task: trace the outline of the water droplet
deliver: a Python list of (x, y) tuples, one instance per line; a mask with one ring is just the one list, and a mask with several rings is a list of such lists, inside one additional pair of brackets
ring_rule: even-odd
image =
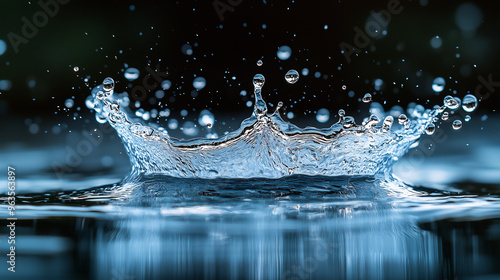
[(432, 89), (436, 92), (438, 93), (443, 91), (445, 86), (445, 79), (441, 77), (438, 77), (433, 80)]
[(290, 58), (292, 50), (291, 49), (289, 46), (284, 45), (284, 46), (279, 47), (278, 52), (277, 50), (277, 55), (280, 60), (286, 60)]
[(462, 127), (462, 122), (459, 120), (455, 120), (452, 125), (453, 129), (458, 130)]
[(366, 93), (362, 99), (362, 100), (364, 103), (368, 103), (372, 101), (372, 95), (370, 93)]
[(178, 128), (178, 121), (175, 119), (170, 119), (168, 123), (168, 128), (174, 130)]
[(74, 105), (74, 100), (72, 99), (67, 99), (65, 102), (65, 106), (68, 108), (72, 108)]
[(134, 68), (129, 68), (125, 70), (124, 75), (124, 76), (127, 80), (132, 81), (136, 80), (139, 76), (140, 75), (140, 71), (138, 69)]
[(295, 84), (299, 79), (299, 73), (295, 70), (292, 69), (287, 72), (285, 76), (286, 81), (290, 84)]
[(388, 132), (390, 130), (394, 120), (395, 119), (391, 116), (387, 116), (384, 120), (383, 122), (382, 129), (384, 132)]
[(448, 108), (452, 110), (456, 110), (460, 105), (460, 103), (453, 97), (449, 95), (447, 95), (444, 99), (444, 105)]
[(345, 118), (343, 122), (343, 127), (347, 129), (348, 128), (354, 127), (355, 125), (355, 121), (353, 117), (349, 116), (345, 117)]
[(257, 62), (257, 66), (262, 66), (263, 65), (263, 61), (259, 59)]
[(345, 115), (345, 111), (343, 109), (339, 109), (338, 113), (339, 117), (343, 118)]
[(369, 119), (366, 121), (365, 126), (368, 129), (375, 127), (380, 121), (380, 119), (375, 115), (371, 115)]
[(74, 72), (78, 72), (79, 70), (79, 68), (80, 67), (76, 66), (73, 68)]
[(398, 118), (398, 122), (400, 125), (404, 125), (408, 120), (407, 116), (405, 114), (401, 114)]
[(181, 48), (181, 52), (186, 55), (191, 55), (193, 54), (193, 50), (191, 45), (187, 44), (184, 44)]
[(167, 80), (163, 80), (165, 81), (162, 81), (161, 86), (163, 90), (168, 90), (171, 86), (172, 85), (171, 81)]
[(322, 108), (323, 109), (319, 109), (316, 116), (317, 121), (321, 123), (324, 123), (328, 121), (330, 117), (330, 113), (328, 109)]
[(346, 90), (347, 86), (346, 88), (346, 85), (343, 85), (342, 88), (342, 90)]
[(193, 82), (193, 87), (198, 90), (199, 90), (203, 89), (206, 85), (206, 79), (202, 77), (196, 77)]
[(206, 126), (209, 128), (211, 128), (215, 121), (214, 115), (208, 110), (205, 109), (201, 111), (198, 119), (198, 123), (202, 126)]
[(441, 119), (445, 121), (449, 119), (449, 113), (448, 112), (444, 112), (442, 115)]
[(106, 78), (105, 78), (102, 84), (103, 86), (104, 91), (109, 92), (113, 90), (115, 85), (115, 83), (113, 79), (109, 77), (108, 77)]
[(194, 122), (188, 121), (186, 122), (185, 122), (182, 128), (182, 131), (185, 135), (190, 136), (194, 136), (198, 135), (199, 131), (199, 130), (196, 126)]
[(432, 47), (432, 48), (437, 49), (441, 47), (442, 45), (442, 38), (441, 40), (440, 36), (436, 36), (432, 38), (431, 37), (430, 43)]
[(92, 97), (92, 96), (89, 95), (86, 99), (85, 102), (86, 107), (89, 109), (94, 109), (94, 101)]
[(468, 122), (471, 120), (471, 116), (470, 115), (466, 115), (464, 119), (467, 123)]
[(265, 77), (261, 74), (256, 74), (253, 79), (253, 83), (255, 87), (255, 88), (260, 89), (262, 88), (265, 82)]
[(434, 134), (434, 133), (436, 129), (435, 125), (431, 123), (426, 127), (425, 133), (426, 132), (427, 135), (431, 135)]
[(462, 107), (464, 111), (468, 112), (472, 112), (476, 109), (477, 105), (478, 102), (476, 97), (475, 96), (471, 94), (468, 94), (463, 98), (462, 103)]

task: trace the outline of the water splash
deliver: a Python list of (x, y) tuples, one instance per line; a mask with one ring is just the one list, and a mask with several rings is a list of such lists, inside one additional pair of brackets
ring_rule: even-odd
[[(396, 123), (392, 115), (399, 115), (396, 111), (385, 112), (379, 103), (372, 101), (370, 111), (372, 115), (359, 126), (352, 116), (346, 116), (344, 110), (339, 110), (339, 120), (328, 128), (322, 129), (308, 127), (303, 129), (283, 120), (279, 112), (280, 104), (274, 113), (268, 113), (268, 109), (262, 95), (265, 77), (258, 73), (253, 79), (255, 100), (253, 113), (251, 117), (243, 121), (240, 128), (217, 139), (210, 137), (206, 139), (178, 140), (170, 137), (165, 128), (145, 125), (135, 120), (132, 115), (119, 105), (127, 104), (126, 93), (114, 94), (114, 83), (106, 78), (105, 83), (94, 88), (92, 93), (97, 120), (106, 120), (114, 127), (124, 143), (132, 165), (132, 174), (161, 174), (175, 177), (190, 178), (250, 178), (254, 177), (277, 178), (296, 174), (307, 175), (341, 176), (390, 174), (394, 163), (417, 143), (423, 133), (432, 134), (439, 115), (448, 108), (454, 110), (460, 106), (460, 100), (447, 96), (443, 106), (436, 106), (433, 110), (414, 104), (408, 107), (407, 114), (400, 114)], [(201, 123), (211, 126), (213, 122), (212, 116), (201, 116)]]

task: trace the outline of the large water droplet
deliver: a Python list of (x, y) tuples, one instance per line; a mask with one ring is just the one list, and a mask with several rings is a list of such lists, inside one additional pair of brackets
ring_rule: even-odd
[(317, 122), (324, 123), (328, 121), (330, 117), (330, 113), (328, 109), (322, 108), (323, 109), (319, 109), (316, 115)]
[(265, 77), (261, 74), (256, 74), (253, 79), (253, 83), (255, 87), (255, 88), (260, 89), (262, 88), (265, 82)]
[(372, 101), (372, 95), (370, 93), (366, 93), (362, 99), (362, 100), (364, 103), (368, 103)]
[(110, 77), (106, 77), (108, 78), (105, 78), (102, 84), (103, 86), (104, 91), (109, 92), (113, 90), (115, 85), (115, 84), (114, 80)]
[(464, 111), (468, 112), (472, 112), (476, 109), (478, 101), (476, 97), (475, 96), (471, 94), (468, 94), (463, 98), (462, 103), (462, 107)]
[(438, 93), (443, 91), (445, 86), (445, 79), (441, 77), (436, 77), (438, 78), (435, 78), (432, 85), (432, 89), (436, 92)]
[(460, 105), (460, 103), (453, 97), (449, 95), (447, 95), (444, 99), (444, 105), (448, 108), (452, 110), (456, 110)]
[(459, 120), (455, 120), (452, 125), (453, 129), (458, 130), (462, 127), (462, 122)]
[(202, 77), (196, 77), (193, 82), (193, 87), (198, 90), (199, 90), (203, 89), (206, 85), (206, 79)]
[(285, 76), (286, 81), (290, 84), (295, 84), (299, 79), (299, 73), (295, 70), (292, 69), (287, 72)]
[(132, 81), (136, 80), (139, 76), (140, 75), (140, 71), (138, 69), (134, 68), (129, 68), (125, 70), (124, 75), (124, 76), (127, 80)]
[(284, 45), (284, 46), (279, 47), (278, 52), (277, 50), (277, 55), (280, 60), (286, 60), (290, 58), (292, 50), (291, 49), (289, 46)]

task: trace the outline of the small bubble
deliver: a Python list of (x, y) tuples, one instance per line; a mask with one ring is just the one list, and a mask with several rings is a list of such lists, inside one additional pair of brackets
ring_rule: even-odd
[(285, 76), (285, 80), (290, 84), (295, 84), (299, 79), (299, 73), (295, 70), (292, 69), (287, 72)]
[(454, 130), (457, 130), (461, 129), (462, 126), (462, 122), (459, 120), (455, 120), (452, 125), (452, 126)]
[(372, 101), (372, 95), (370, 93), (366, 93), (362, 99), (362, 100), (364, 103), (368, 103)]

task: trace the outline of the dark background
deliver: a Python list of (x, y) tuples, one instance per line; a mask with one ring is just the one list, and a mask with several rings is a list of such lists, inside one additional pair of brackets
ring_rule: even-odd
[[(30, 134), (50, 134), (54, 125), (60, 125), (62, 132), (96, 125), (91, 112), (83, 105), (90, 89), (109, 75), (116, 80), (118, 93), (140, 85), (147, 66), (160, 64), (163, 70), (168, 70), (173, 85), (163, 99), (182, 126), (179, 110), (188, 109), (189, 115), (184, 119), (195, 121), (201, 108), (209, 108), (217, 119), (214, 129), (221, 131), (234, 129), (234, 125), (222, 124), (221, 119), (233, 120), (236, 125), (251, 114), (251, 109), (244, 104), (254, 96), (240, 97), (240, 90), (252, 91), (251, 81), (254, 74), (261, 73), (266, 76), (264, 99), (273, 105), (283, 100), (286, 112), (293, 111), (299, 124), (327, 126), (336, 121), (335, 112), (341, 108), (354, 115), (359, 108), (366, 115), (367, 106), (358, 101), (367, 91), (374, 94), (374, 101), (384, 103), (387, 110), (393, 105), (405, 106), (410, 102), (417, 102), (429, 108), (441, 102), (446, 93), (462, 97), (469, 91), (473, 92), (479, 82), (478, 75), (500, 81), (499, 52), (500, 5), (495, 1), (473, 1), (482, 13), (482, 24), (473, 32), (463, 32), (456, 23), (457, 8), (467, 1), (400, 1), (404, 11), (391, 17), (386, 36), (374, 40), (348, 63), (338, 47), (342, 41), (354, 46), (355, 26), (363, 30), (371, 11), (386, 9), (388, 1), (257, 1), (243, 0), (231, 11), (225, 11), (221, 22), (212, 1), (75, 1), (59, 6), (59, 11), (25, 44), (20, 44), (18, 53), (14, 52), (8, 38), (10, 31), (22, 36), (23, 16), (33, 22), (33, 14), (42, 10), (37, 1), (0, 1), (0, 38), (7, 43), (7, 50), (0, 58), (0, 79), (11, 81), (10, 90), (0, 90), (0, 112), (3, 126), (18, 120), (14, 130), (29, 134), (29, 125), (36, 122), (39, 128)], [(483, 102), (472, 116), (477, 118), (494, 112), (499, 100), (494, 92), (487, 102)], [(305, 67), (311, 72), (294, 85), (287, 84), (283, 75), (290, 69), (300, 70)], [(124, 64), (141, 70), (141, 77), (131, 84), (123, 78)], [(320, 108), (329, 108), (333, 117), (325, 125), (315, 121), (315, 111)], [(284, 62), (276, 57), (276, 51), (282, 44), (292, 47), (292, 57)], [(192, 98), (194, 75), (205, 77), (208, 85)], [(440, 76), (446, 79), (446, 89), (438, 95), (431, 88), (433, 79)], [(443, 40), (442, 46), (436, 50), (430, 46), (430, 39), (438, 34)], [(385, 81), (381, 91), (376, 91), (372, 83), (377, 77)], [(181, 47), (187, 43), (193, 46), (193, 55), (182, 54)], [(64, 101), (72, 97), (76, 104), (70, 109), (64, 109)], [(21, 139), (6, 134), (4, 140), (17, 141)], [(141, 107), (148, 109), (156, 107), (144, 101)], [(261, 57), (265, 65), (258, 67), (255, 62)], [(322, 74), (320, 78), (313, 77), (316, 70)], [(348, 97), (349, 90), (356, 92), (353, 98)], [(91, 77), (87, 87), (82, 80)], [(72, 70), (74, 66), (81, 68), (77, 73)]]

